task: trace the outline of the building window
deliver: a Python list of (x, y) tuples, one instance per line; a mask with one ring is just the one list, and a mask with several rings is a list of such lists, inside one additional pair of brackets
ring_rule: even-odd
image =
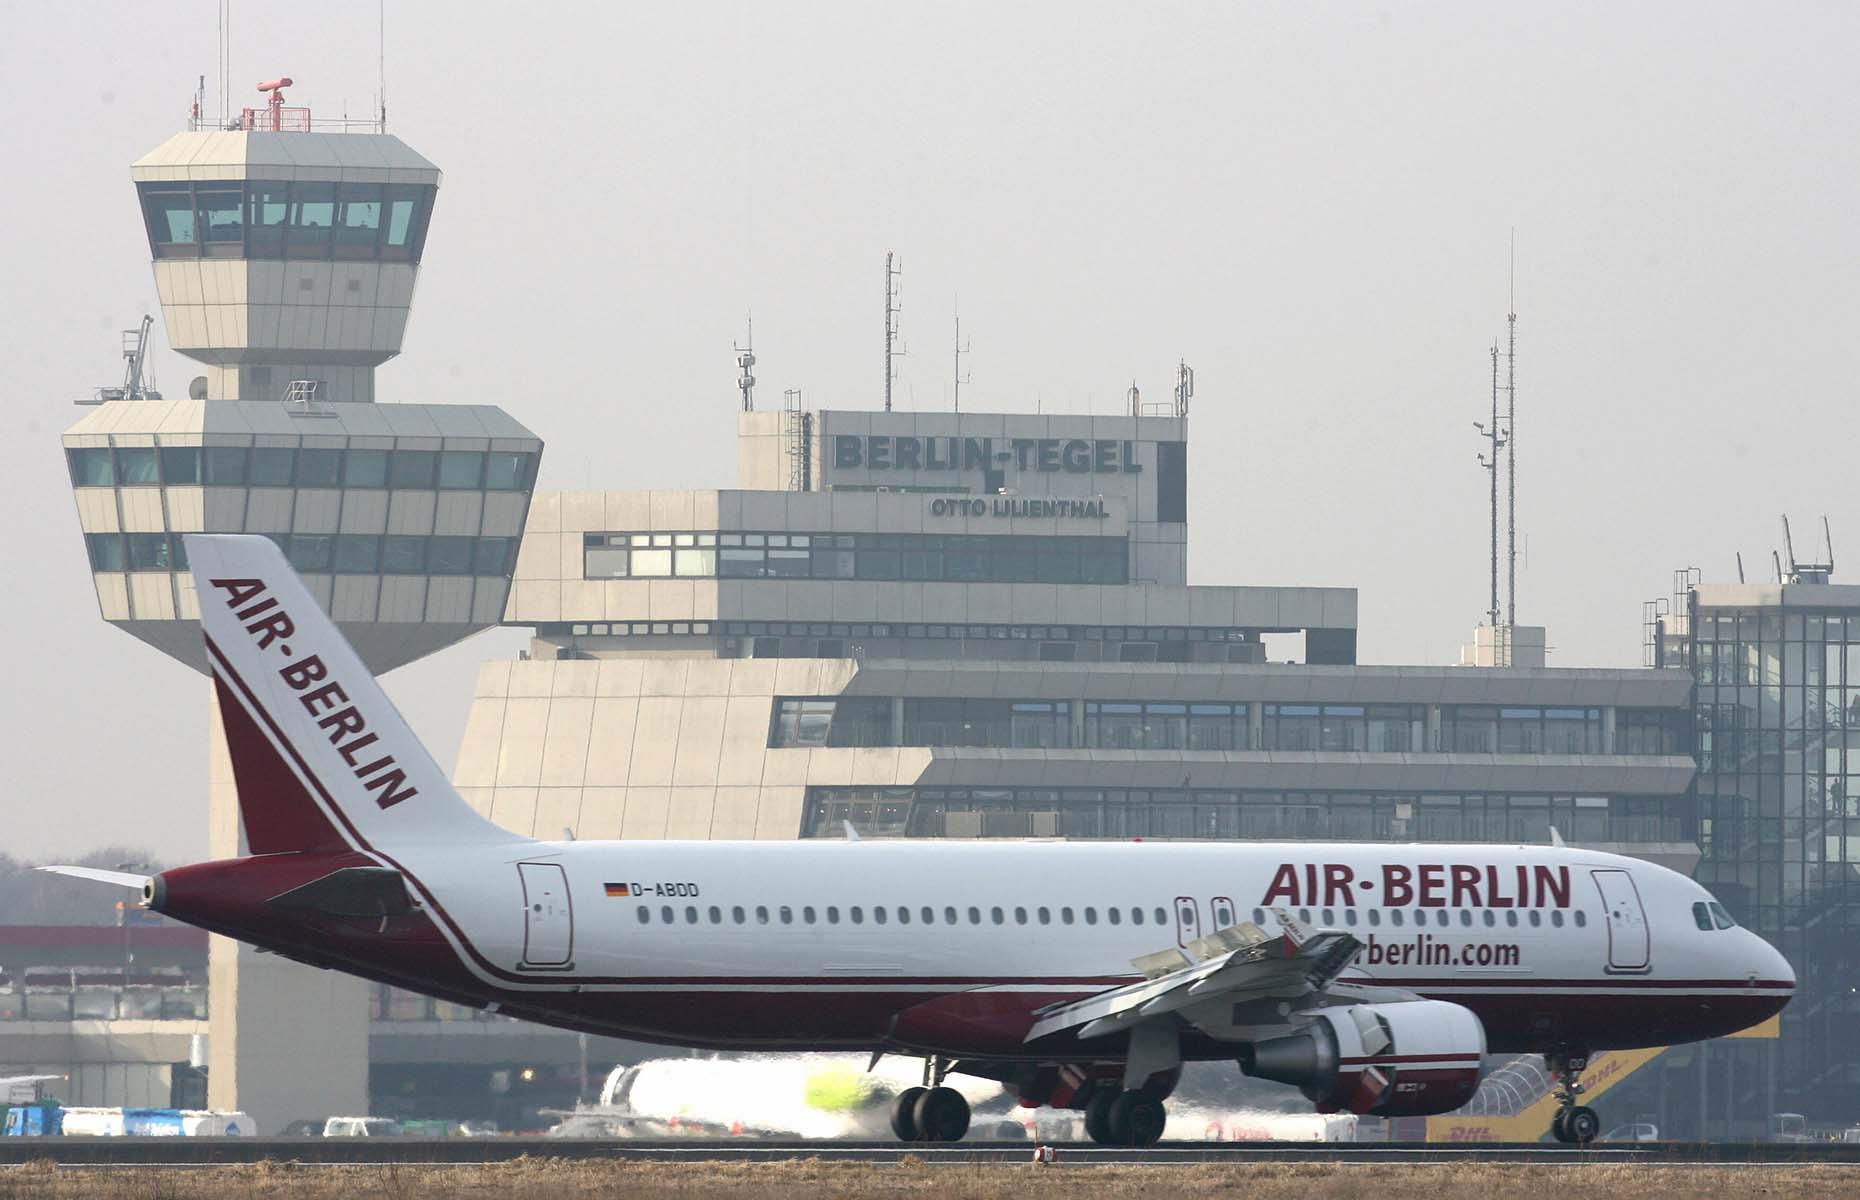
[[(964, 536), (925, 534), (718, 533), (708, 532), (668, 534), (606, 533), (588, 534), (584, 578), (613, 578), (615, 569), (627, 567), (608, 556), (593, 557), (594, 548), (641, 544), (639, 538), (672, 538), (664, 544), (707, 548), (677, 560), (673, 573), (681, 577), (783, 578), (1084, 583), (1126, 583), (1126, 545), (1123, 538), (997, 536)], [(628, 573), (642, 574), (635, 565)]]

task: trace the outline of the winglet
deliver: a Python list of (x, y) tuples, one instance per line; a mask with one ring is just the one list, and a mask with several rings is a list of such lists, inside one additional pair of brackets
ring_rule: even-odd
[(858, 842), (863, 840), (853, 824), (850, 820), (843, 820), (842, 825), (844, 832), (846, 841), (851, 842)]
[(1310, 927), (1294, 918), (1288, 910), (1274, 907), (1271, 911), (1280, 924), (1287, 951), (1286, 957), (1290, 957), (1313, 936), (1314, 932)]
[(1566, 843), (1554, 825), (1549, 827), (1550, 843), (1553, 847), (1564, 847)]

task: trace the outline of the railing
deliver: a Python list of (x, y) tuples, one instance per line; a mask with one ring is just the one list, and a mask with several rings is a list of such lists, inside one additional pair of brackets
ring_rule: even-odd
[(239, 114), (222, 122), (216, 118), (197, 116), (190, 119), (188, 128), (194, 132), (226, 130), (233, 131), (363, 133), (385, 133), (385, 122), (380, 118), (362, 119), (340, 118), (313, 118), (309, 108), (289, 106), (278, 109), (275, 121), (272, 108), (268, 107), (244, 108)]

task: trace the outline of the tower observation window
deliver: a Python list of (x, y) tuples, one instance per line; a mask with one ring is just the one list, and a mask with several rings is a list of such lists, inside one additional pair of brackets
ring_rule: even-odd
[(421, 257), (435, 188), (431, 185), (255, 180), (144, 183), (137, 185), (154, 258), (219, 257), (257, 259), (291, 258), (418, 262)]
[(190, 193), (186, 185), (155, 188), (144, 185), (142, 191), (143, 208), (153, 252), (156, 257), (197, 257), (199, 252), (195, 211)]
[(237, 257), (243, 253), (243, 196), (240, 187), (236, 185), (220, 188), (198, 187), (195, 192), (196, 206), (205, 254), (211, 257)]

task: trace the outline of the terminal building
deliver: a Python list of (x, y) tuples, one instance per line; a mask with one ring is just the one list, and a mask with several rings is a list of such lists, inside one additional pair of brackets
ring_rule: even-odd
[[(263, 114), (238, 129), (180, 133), (133, 167), (170, 343), (206, 367), (187, 401), (125, 395), (90, 410), (63, 437), (102, 617), (195, 670), (203, 665), (179, 534), (206, 529), (274, 536), (374, 670), (390, 670), (497, 623), (531, 633), (523, 654), (481, 666), (453, 779), (470, 802), (504, 827), (538, 837), (622, 838), (1045, 837), (1545, 842), (1557, 834), (1690, 870), (1704, 852), (1712, 887), (1735, 882), (1781, 926), (1836, 885), (1827, 831), (1772, 837), (1791, 801), (1832, 795), (1823, 721), (1811, 789), (1807, 747), (1780, 722), (1735, 727), (1776, 731), (1773, 791), (1721, 770), (1723, 735), (1694, 722), (1694, 670), (1707, 651), (1679, 628), (1670, 665), (1638, 670), (1544, 667), (1538, 638), (1488, 632), (1467, 667), (1360, 664), (1355, 589), (1189, 583), (1190, 443), (1186, 403), (1123, 415), (750, 411), (735, 414), (736, 485), (679, 491), (534, 491), (543, 446), (516, 418), (491, 405), (382, 404), (374, 370), (399, 351), (437, 197), (438, 169), (382, 132), (314, 133)], [(599, 1070), (640, 1047), (575, 1039), (256, 955), (211, 938), (205, 991), (167, 1031), (129, 1000), (85, 1002), (138, 1021), (139, 1040), (94, 1038), (83, 1053), (154, 1061), (134, 1096), (205, 1077), (212, 1105), (249, 1110), (267, 1131), (336, 1112), (475, 1117), (534, 1067), (559, 1079), (586, 1058)], [(78, 1021), (76, 1000), (0, 1007), (49, 1015), (38, 1030), (9, 1030), (7, 1067), (55, 1069)], [(210, 783), (213, 855), (240, 852), (235, 797), (216, 723)], [(110, 1064), (85, 1062), (83, 1103), (117, 1103)], [(1840, 954), (1830, 925), (1781, 940), (1790, 954)], [(1703, 1092), (1670, 1126), (1715, 1119)], [(200, 1032), (208, 1044), (193, 1065), (172, 1058)], [(1826, 613), (1810, 619), (1831, 654)], [(1233, 913), (1195, 913), (1212, 929)]]
[(1763, 1089), (1773, 1106), (1851, 1125), (1860, 1073), (1860, 1042), (1852, 1033), (1860, 1019), (1860, 586), (1833, 584), (1833, 563), (1798, 564), (1791, 553), (1775, 584), (1706, 583), (1696, 571), (1677, 573), (1674, 600), (1649, 614), (1648, 644), (1653, 662), (1690, 671), (1695, 681), (1698, 777), (1693, 793), (1701, 856), (1696, 876), (1743, 922), (1783, 951), (1798, 975), (1797, 995), (1782, 1014), (1775, 1060), (1747, 1065), (1743, 1090)]

